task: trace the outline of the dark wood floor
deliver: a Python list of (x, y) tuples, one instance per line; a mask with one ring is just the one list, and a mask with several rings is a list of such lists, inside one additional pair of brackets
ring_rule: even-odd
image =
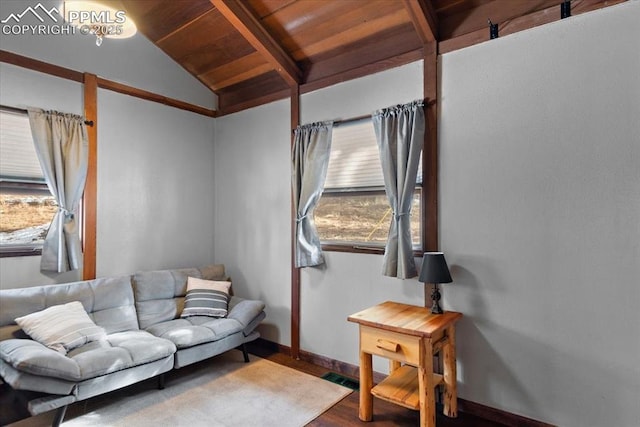
[[(355, 391), (306, 426), (311, 427), (344, 427), (353, 426), (366, 427), (413, 426), (419, 425), (419, 412), (407, 409), (397, 405), (378, 399), (374, 399), (374, 405), (373, 422), (361, 422), (358, 417), (359, 393)], [(259, 356), (275, 362), (312, 375), (320, 377), (328, 372), (327, 368), (303, 361), (293, 359), (287, 355), (260, 347), (250, 346), (250, 352)], [(504, 424), (488, 421), (459, 411), (458, 418), (449, 418), (443, 415), (440, 411), (437, 415), (436, 421), (437, 427), (509, 427)]]
[[(365, 427), (400, 426), (417, 426), (419, 422), (419, 412), (410, 410), (378, 399), (374, 399), (374, 408), (373, 421), (368, 423), (361, 422), (358, 417), (359, 393), (355, 391), (306, 426), (313, 427), (343, 427), (354, 426)], [(15, 402), (8, 387), (2, 383), (0, 387), (0, 425), (18, 422), (16, 426), (46, 425), (50, 422), (49, 417), (41, 420), (42, 416), (24, 419), (29, 416), (26, 411), (15, 407)], [(258, 346), (250, 346), (250, 352), (253, 354), (300, 371), (320, 377), (330, 371), (327, 368), (303, 361), (294, 359), (285, 354)], [(507, 425), (489, 421), (467, 414), (460, 411), (457, 418), (447, 418), (440, 412), (437, 416), (437, 427), (503, 427)], [(74, 405), (83, 405), (81, 402)], [(70, 407), (71, 413), (74, 408)]]

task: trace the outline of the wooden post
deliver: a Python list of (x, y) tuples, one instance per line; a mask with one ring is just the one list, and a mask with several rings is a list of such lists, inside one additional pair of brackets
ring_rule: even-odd
[(420, 417), (420, 427), (430, 427), (436, 425), (436, 415), (435, 400), (433, 395), (435, 392), (435, 386), (433, 376), (433, 350), (431, 341), (425, 342), (424, 338), (420, 340), (420, 359), (418, 370)]
[(457, 417), (457, 373), (456, 360), (455, 327), (452, 325), (446, 328), (447, 337), (447, 341), (443, 347), (443, 356), (444, 360), (443, 364), (444, 396), (443, 401), (444, 406), (443, 410), (444, 414), (450, 417)]
[[(438, 223), (438, 113), (437, 105), (438, 99), (438, 67), (437, 63), (438, 49), (438, 41), (424, 44), (424, 96), (426, 104), (425, 111), (426, 128), (422, 162), (423, 168), (422, 200), (423, 222), (423, 250), (428, 251), (437, 251), (439, 246)], [(425, 307), (429, 307), (431, 303), (431, 286), (425, 283), (424, 288), (424, 295)]]
[[(291, 288), (291, 357), (295, 359), (299, 359), (300, 345), (300, 269), (295, 267), (295, 257), (296, 221), (297, 213), (293, 201), (293, 195), (292, 193), (291, 206), (292, 221), (291, 224)], [(299, 106), (300, 102), (300, 91), (298, 85), (291, 87), (291, 146), (293, 149), (294, 137), (294, 131), (300, 123), (300, 110)]]
[(83, 269), (83, 280), (90, 280), (96, 278), (96, 259), (97, 211), (97, 129), (98, 125), (97, 106), (97, 92), (98, 84), (96, 75), (88, 73), (84, 73), (84, 112), (85, 120), (92, 121), (93, 125), (87, 127), (89, 149), (88, 160), (88, 168), (83, 198), (82, 217)]
[(359, 399), (359, 419), (363, 421), (371, 421), (373, 414), (373, 397), (371, 393), (371, 390), (373, 386), (372, 365), (372, 355), (366, 352), (360, 351), (360, 370), (359, 368), (360, 375), (359, 382), (360, 380)]

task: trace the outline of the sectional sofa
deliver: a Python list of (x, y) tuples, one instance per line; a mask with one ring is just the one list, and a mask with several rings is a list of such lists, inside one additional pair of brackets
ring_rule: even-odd
[[(217, 312), (214, 317), (200, 314), (184, 317), (185, 298), (188, 283), (224, 284), (226, 277), (223, 264), (208, 267), (142, 272), (130, 276), (110, 277), (64, 284), (39, 286), (19, 289), (0, 290), (0, 376), (4, 382), (26, 397), (28, 411), (34, 415), (57, 409), (53, 425), (62, 423), (66, 408), (70, 404), (153, 377), (158, 377), (160, 388), (164, 387), (163, 374), (170, 370), (180, 368), (238, 347), (243, 350), (245, 361), (249, 359), (244, 344), (259, 337), (256, 327), (265, 317), (264, 302), (244, 299), (229, 295), (221, 312)], [(53, 324), (64, 330), (68, 323), (73, 330), (64, 332), (66, 341), (48, 336)]]

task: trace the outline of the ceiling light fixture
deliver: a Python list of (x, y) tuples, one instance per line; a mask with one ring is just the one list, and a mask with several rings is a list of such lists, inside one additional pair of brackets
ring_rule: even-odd
[(135, 23), (126, 13), (120, 2), (111, 0), (100, 2), (85, 0), (66, 0), (63, 5), (64, 19), (70, 24), (77, 28), (82, 35), (91, 34), (96, 36), (96, 45), (100, 46), (105, 38), (113, 38), (117, 39), (130, 37), (137, 33), (137, 29)]

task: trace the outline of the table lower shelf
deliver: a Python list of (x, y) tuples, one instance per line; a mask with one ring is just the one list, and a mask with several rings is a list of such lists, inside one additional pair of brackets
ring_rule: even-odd
[[(420, 399), (418, 373), (418, 369), (404, 364), (372, 389), (370, 393), (379, 398), (410, 409), (416, 410), (420, 410)], [(433, 377), (434, 387), (442, 383), (444, 379), (442, 375), (433, 373)], [(427, 390), (427, 393), (435, 391)]]

